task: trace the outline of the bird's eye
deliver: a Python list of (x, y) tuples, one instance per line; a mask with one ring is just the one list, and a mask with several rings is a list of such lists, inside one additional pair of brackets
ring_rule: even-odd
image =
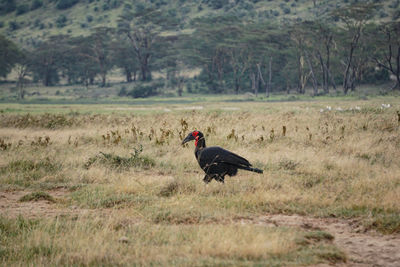
[(195, 131), (191, 134), (195, 137), (198, 135), (198, 131)]

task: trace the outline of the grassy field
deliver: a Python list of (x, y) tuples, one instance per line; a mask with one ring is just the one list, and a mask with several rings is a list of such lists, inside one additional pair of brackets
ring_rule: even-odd
[[(221, 100), (188, 99), (185, 104), (158, 100), (153, 103), (81, 105), (0, 104), (0, 265), (176, 265), (180, 266), (247, 265), (280, 266), (347, 262), (349, 256), (334, 242), (335, 236), (321, 229), (271, 224), (259, 219), (271, 214), (296, 215), (319, 219), (353, 220), (362, 231), (376, 231), (383, 234), (396, 235), (400, 232), (400, 166), (399, 103), (397, 97), (381, 97), (367, 100), (323, 99), (316, 101), (277, 102)], [(194, 157), (194, 143), (184, 147), (179, 143), (193, 128), (205, 132), (207, 145), (219, 145), (247, 158), (256, 167), (265, 170), (262, 175), (242, 171), (222, 184), (214, 182), (206, 186), (202, 183), (203, 174)]]

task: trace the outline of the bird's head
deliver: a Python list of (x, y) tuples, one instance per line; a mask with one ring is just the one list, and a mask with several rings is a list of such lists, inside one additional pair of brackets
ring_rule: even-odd
[(195, 145), (197, 146), (198, 141), (202, 138), (204, 138), (204, 135), (199, 131), (196, 130), (188, 134), (186, 138), (182, 141), (182, 145), (190, 141), (195, 140)]

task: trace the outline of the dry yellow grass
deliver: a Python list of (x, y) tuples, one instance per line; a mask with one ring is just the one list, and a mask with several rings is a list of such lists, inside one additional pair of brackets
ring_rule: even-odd
[[(202, 109), (177, 105), (157, 107), (158, 111), (137, 113), (131, 110), (125, 114), (93, 115), (63, 115), (73, 122), (64, 126), (61, 120), (51, 129), (42, 126), (42, 122), (24, 121), (23, 115), (2, 114), (0, 138), (12, 146), (0, 152), (0, 190), (56, 190), (61, 187), (71, 191), (55, 204), (61, 209), (72, 209), (71, 216), (40, 220), (28, 230), (1, 239), (2, 263), (24, 264), (31, 261), (38, 264), (74, 264), (95, 265), (99, 264), (180, 265), (245, 265), (255, 263), (276, 265), (316, 263), (327, 259), (325, 252), (336, 254), (339, 261), (346, 259), (329, 244), (311, 244), (298, 242), (303, 236), (302, 230), (238, 224), (239, 219), (271, 213), (298, 214), (321, 217), (357, 218), (365, 228), (373, 228), (386, 233), (400, 232), (400, 139), (397, 112), (400, 108), (394, 99), (389, 99), (392, 107), (381, 109), (381, 100), (327, 103), (313, 102), (269, 103), (198, 104)], [(180, 145), (181, 138), (194, 128), (205, 132), (207, 144), (221, 146), (247, 158), (255, 167), (264, 169), (263, 175), (240, 171), (237, 177), (228, 178), (224, 185), (213, 182), (207, 187), (202, 182), (203, 174), (193, 156), (193, 143), (186, 147)], [(96, 161), (85, 169), (87, 163), (101, 152), (127, 159), (141, 145), (144, 151), (138, 156), (153, 160), (155, 165), (121, 168), (112, 163)], [(2, 214), (4, 229), (14, 229), (17, 219), (7, 219), (8, 214)], [(128, 243), (117, 241), (125, 235)], [(19, 127), (13, 126), (13, 120), (18, 120)], [(23, 258), (15, 257), (22, 252)]]

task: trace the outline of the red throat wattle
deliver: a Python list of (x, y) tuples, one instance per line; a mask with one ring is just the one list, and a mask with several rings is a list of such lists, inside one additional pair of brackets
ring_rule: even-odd
[(195, 138), (195, 145), (197, 148), (198, 140), (199, 140), (198, 131), (194, 131), (192, 134)]

